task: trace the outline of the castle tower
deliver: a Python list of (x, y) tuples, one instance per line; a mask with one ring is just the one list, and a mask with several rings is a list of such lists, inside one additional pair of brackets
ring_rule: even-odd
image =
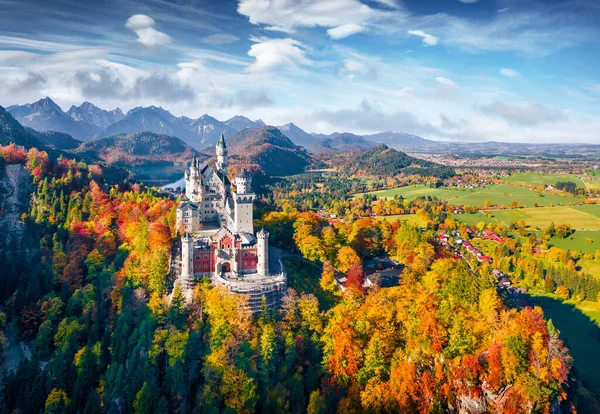
[(216, 164), (217, 170), (227, 176), (227, 170), (228, 166), (227, 157), (228, 152), (226, 147), (225, 140), (223, 132), (222, 132), (221, 136), (216, 146), (217, 163)]
[(202, 202), (202, 179), (200, 169), (200, 163), (194, 154), (192, 162), (189, 168), (185, 172), (185, 180), (186, 196), (193, 202)]
[(259, 232), (257, 234), (257, 252), (258, 256), (257, 269), (257, 273), (262, 276), (269, 276), (269, 269), (268, 246), (268, 241), (269, 233), (264, 230), (264, 228)]
[(251, 177), (248, 176), (245, 169), (241, 169), (236, 175), (235, 180), (236, 194), (245, 194), (252, 193), (251, 188)]
[(191, 237), (189, 233), (185, 232), (182, 236), (181, 255), (181, 267), (182, 269), (180, 279), (181, 277), (181, 282), (182, 288), (190, 287), (188, 286), (193, 285), (194, 280), (193, 265), (193, 237)]
[(253, 203), (256, 196), (251, 190), (250, 185), (251, 181), (244, 169), (241, 169), (237, 174), (235, 178), (236, 191), (233, 197), (234, 205), (234, 231), (238, 233), (248, 233), (252, 234), (254, 232), (253, 225)]

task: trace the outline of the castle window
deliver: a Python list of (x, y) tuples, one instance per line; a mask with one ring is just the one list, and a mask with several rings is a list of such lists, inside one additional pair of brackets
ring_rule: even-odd
[(208, 255), (204, 255), (204, 260), (208, 260)]

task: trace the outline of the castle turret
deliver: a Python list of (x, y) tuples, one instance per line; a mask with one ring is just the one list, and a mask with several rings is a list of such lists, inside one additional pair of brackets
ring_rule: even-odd
[(186, 195), (191, 201), (196, 202), (202, 202), (202, 175), (200, 169), (200, 162), (194, 154), (192, 162), (188, 169), (186, 169), (184, 177), (185, 181), (185, 191)]
[(227, 156), (228, 152), (226, 147), (224, 134), (222, 133), (216, 146), (217, 163), (216, 164), (217, 170), (221, 172), (226, 175), (228, 166)]
[(194, 279), (193, 268), (193, 239), (190, 234), (186, 232), (182, 235), (181, 256), (181, 274), (180, 278), (182, 287), (186, 287), (190, 284), (194, 285), (193, 284)]
[(257, 273), (262, 276), (268, 276), (269, 274), (268, 242), (269, 233), (264, 230), (264, 228), (259, 232), (257, 234), (257, 253), (258, 257), (257, 268)]
[(237, 174), (235, 178), (235, 185), (237, 194), (245, 194), (252, 193), (251, 186), (251, 177), (249, 177), (245, 169), (241, 169)]

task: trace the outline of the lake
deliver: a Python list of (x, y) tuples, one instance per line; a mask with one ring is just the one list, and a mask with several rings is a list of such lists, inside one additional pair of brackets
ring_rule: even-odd
[(175, 188), (184, 186), (184, 178), (185, 165), (164, 165), (160, 166), (142, 166), (130, 167), (127, 169), (134, 174), (133, 179), (140, 181), (148, 185), (160, 187), (168, 187)]

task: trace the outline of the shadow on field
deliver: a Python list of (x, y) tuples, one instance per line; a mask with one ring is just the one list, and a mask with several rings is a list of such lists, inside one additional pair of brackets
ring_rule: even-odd
[(547, 319), (552, 319), (553, 324), (560, 332), (560, 336), (569, 349), (574, 359), (574, 364), (577, 375), (587, 388), (600, 396), (600, 359), (598, 355), (600, 347), (600, 329), (592, 320), (573, 305), (549, 297), (537, 296), (528, 296), (527, 301), (530, 306), (541, 306)]

